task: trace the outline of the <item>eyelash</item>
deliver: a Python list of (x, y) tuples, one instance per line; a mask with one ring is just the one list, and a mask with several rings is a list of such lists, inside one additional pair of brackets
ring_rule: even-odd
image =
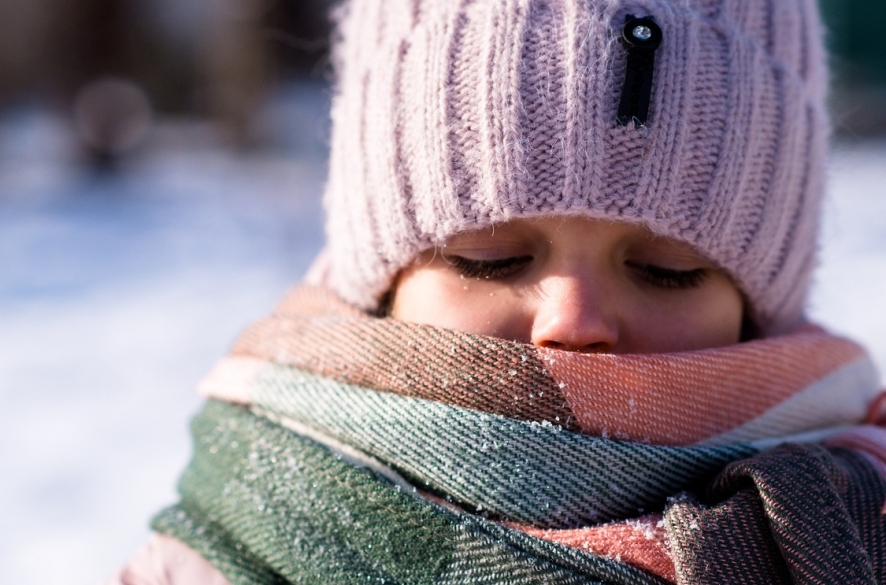
[(638, 272), (640, 276), (652, 284), (659, 287), (671, 289), (684, 289), (695, 288), (702, 284), (709, 274), (707, 270), (703, 268), (688, 270), (675, 270), (654, 265), (634, 262), (626, 262), (626, 265)]
[[(476, 260), (458, 256), (451, 256), (446, 259), (462, 277), (469, 278), (492, 280), (504, 279), (516, 273), (532, 260), (532, 256), (524, 256), (490, 260)], [(687, 289), (699, 287), (708, 275), (708, 271), (703, 268), (688, 270), (675, 270), (654, 265), (628, 261), (626, 265), (638, 273), (641, 277), (654, 286), (670, 289)]]
[(456, 270), (460, 275), (466, 278), (485, 279), (492, 280), (503, 279), (515, 274), (528, 263), (532, 260), (532, 256), (522, 256), (491, 260), (480, 260), (470, 259), (458, 256), (450, 256), (446, 259)]

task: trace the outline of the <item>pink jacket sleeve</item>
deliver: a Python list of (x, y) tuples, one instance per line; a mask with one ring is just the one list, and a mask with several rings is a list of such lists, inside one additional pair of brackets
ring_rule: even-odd
[(104, 585), (229, 585), (229, 581), (214, 567), (198, 553), (176, 539), (155, 532), (147, 544), (118, 572), (105, 581)]

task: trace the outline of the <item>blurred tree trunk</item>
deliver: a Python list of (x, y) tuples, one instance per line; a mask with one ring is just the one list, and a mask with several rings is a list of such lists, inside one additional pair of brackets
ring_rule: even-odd
[(886, 45), (883, 29), (886, 24), (886, 0), (820, 0), (823, 14), (828, 31), (828, 46), (830, 51), (834, 82), (832, 105), (836, 131), (845, 138), (886, 134)]
[(250, 147), (261, 139), (253, 133), (252, 118), (262, 99), (269, 75), (269, 58), (267, 44), (262, 35), (264, 18), (270, 7), (270, 2), (265, 0), (215, 0), (201, 44), (200, 57), (204, 103), (207, 113), (226, 127), (234, 144), (240, 147)]
[(0, 0), (0, 104), (20, 98), (39, 98), (66, 104), (83, 85), (99, 77), (110, 76), (126, 77), (148, 87), (152, 97), (171, 87), (177, 95), (160, 95), (159, 102), (180, 108), (188, 98), (181, 79), (191, 77), (193, 58), (165, 45), (166, 39), (151, 28), (152, 23), (143, 17), (147, 4), (155, 0)]

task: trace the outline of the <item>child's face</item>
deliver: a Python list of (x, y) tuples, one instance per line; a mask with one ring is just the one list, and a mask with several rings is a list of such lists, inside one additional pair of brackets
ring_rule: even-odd
[(393, 318), (571, 351), (625, 353), (649, 353), (682, 351), (730, 345), (740, 340), (744, 301), (731, 279), (683, 243), (652, 235), (644, 228), (630, 224), (575, 217), (554, 217), (543, 219), (525, 219), (453, 237), (444, 247), (427, 251), (401, 273), (393, 289), (392, 312)]

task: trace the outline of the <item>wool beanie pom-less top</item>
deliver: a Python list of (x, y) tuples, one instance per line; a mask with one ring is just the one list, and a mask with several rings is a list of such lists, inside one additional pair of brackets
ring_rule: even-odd
[[(330, 174), (326, 190), (328, 282), (346, 300), (368, 311), (376, 307), (398, 272), (424, 250), (443, 243), (454, 234), (520, 218), (562, 214), (640, 223), (655, 233), (689, 243), (727, 272), (748, 299), (751, 316), (765, 336), (785, 331), (801, 319), (815, 256), (828, 130), (825, 103), (827, 81), (820, 20), (814, 0), (350, 0), (340, 15)], [(622, 37), (633, 33), (640, 39), (637, 45)]]

